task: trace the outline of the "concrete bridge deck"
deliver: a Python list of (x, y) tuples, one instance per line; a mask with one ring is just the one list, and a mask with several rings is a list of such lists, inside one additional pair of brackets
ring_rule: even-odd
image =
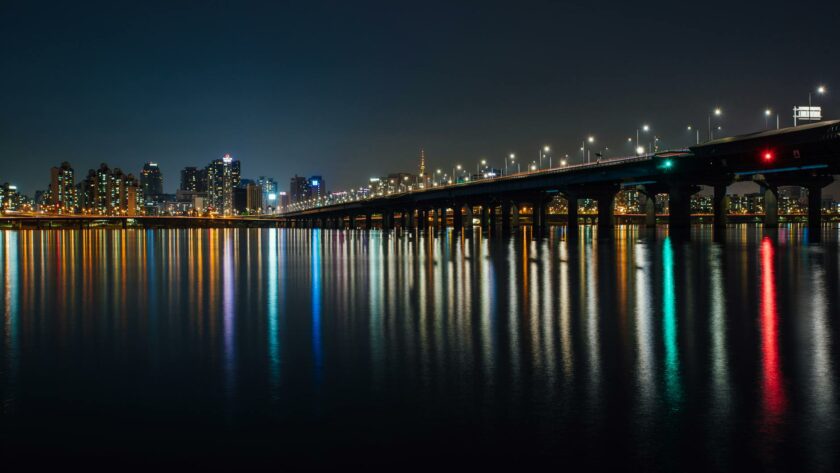
[[(518, 224), (520, 209), (524, 207), (533, 209), (532, 225), (541, 229), (548, 225), (547, 205), (558, 194), (569, 202), (568, 226), (573, 227), (578, 224), (577, 200), (584, 198), (597, 200), (599, 234), (609, 234), (614, 222), (613, 206), (616, 194), (624, 189), (634, 189), (646, 196), (645, 209), (648, 225), (655, 225), (654, 194), (668, 194), (670, 211), (669, 224), (675, 232), (690, 225), (690, 197), (704, 186), (713, 187), (714, 225), (722, 230), (725, 226), (725, 199), (727, 186), (740, 181), (756, 182), (765, 192), (766, 213), (765, 224), (772, 227), (778, 224), (777, 192), (780, 186), (801, 186), (808, 189), (809, 203), (808, 224), (818, 228), (821, 221), (820, 206), (823, 187), (832, 182), (834, 174), (840, 174), (840, 121), (835, 120), (720, 139), (685, 149), (634, 157), (619, 158), (436, 187), (302, 209), (280, 215), (280, 223), (290, 226), (355, 227), (361, 218), (370, 227), (374, 215), (381, 219), (383, 227), (390, 228), (397, 224), (407, 227), (447, 224), (447, 214), (456, 228), (473, 221), (473, 213), (479, 212), (481, 225), (495, 226), (499, 222), (506, 228)], [(818, 232), (810, 232), (813, 238), (819, 238)]]

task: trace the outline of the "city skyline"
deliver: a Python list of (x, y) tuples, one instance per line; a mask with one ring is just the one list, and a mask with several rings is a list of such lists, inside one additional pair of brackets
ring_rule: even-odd
[[(769, 7), (757, 13), (747, 6), (712, 3), (697, 16), (694, 7), (669, 4), (644, 8), (605, 5), (591, 10), (542, 3), (525, 12), (490, 6), (478, 12), (465, 6), (362, 9), (339, 4), (301, 9), (291, 25), (286, 7), (217, 5), (196, 10), (159, 3), (121, 10), (97, 3), (41, 10), (28, 5), (12, 5), (1, 18), (8, 52), (1, 61), (8, 72), (0, 81), (6, 104), (0, 118), (0, 151), (4, 156), (0, 176), (30, 194), (41, 187), (42, 178), (28, 175), (29, 163), (73, 162), (78, 168), (95, 168), (101, 161), (136, 173), (145, 161), (159, 162), (164, 175), (175, 175), (181, 168), (228, 153), (248, 162), (250, 175), (270, 175), (285, 183), (295, 174), (331, 176), (332, 188), (342, 190), (383, 172), (412, 171), (417, 148), (424, 147), (431, 167), (486, 159), (499, 162), (510, 152), (528, 156), (544, 144), (575, 159), (579, 140), (592, 135), (617, 154), (633, 154), (625, 140), (647, 123), (666, 148), (692, 144), (688, 124), (707, 132), (706, 116), (716, 107), (722, 107), (721, 132), (729, 136), (774, 125), (764, 113), (768, 107), (784, 126), (792, 125), (792, 107), (805, 104), (817, 85), (827, 84), (828, 94), (813, 99), (828, 118), (836, 117), (838, 66), (828, 45), (776, 28), (806, 14), (807, 4), (797, 14)], [(676, 20), (681, 38), (671, 44), (624, 40), (625, 32), (640, 24), (653, 31), (669, 27)], [(812, 31), (830, 31), (832, 14), (808, 15)], [(164, 191), (174, 192), (176, 180), (167, 181)], [(819, 4), (819, 12), (838, 8)], [(743, 22), (751, 14), (763, 21)], [(836, 195), (836, 184), (826, 191)]]

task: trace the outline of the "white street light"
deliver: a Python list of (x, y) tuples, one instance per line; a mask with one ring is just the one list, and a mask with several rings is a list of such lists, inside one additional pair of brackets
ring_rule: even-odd
[[(711, 122), (712, 121), (711, 119), (712, 115), (710, 114), (708, 118), (709, 140), (711, 141), (713, 138), (713, 130)], [(722, 110), (720, 107), (716, 107), (713, 112), (714, 115), (718, 117), (722, 115)]]
[(636, 152), (639, 156), (640, 155), (644, 154), (645, 150), (645, 148), (641, 146), (639, 146), (636, 148)]

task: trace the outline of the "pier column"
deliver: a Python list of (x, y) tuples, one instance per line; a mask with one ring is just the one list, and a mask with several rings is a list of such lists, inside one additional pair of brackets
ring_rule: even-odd
[(549, 227), (547, 218), (548, 214), (548, 205), (550, 200), (541, 195), (534, 199), (533, 214), (533, 226), (535, 231), (542, 233), (546, 233)]
[(570, 193), (566, 193), (565, 197), (567, 200), (567, 235), (577, 235), (579, 226), (579, 212), (577, 195)]
[(821, 226), (822, 222), (821, 215), (821, 191), (823, 184), (819, 183), (820, 184), (812, 184), (807, 186), (808, 194), (808, 238), (810, 242), (817, 242), (821, 241)]
[(616, 192), (604, 192), (598, 196), (597, 200), (598, 202), (598, 238), (607, 238), (613, 236), (614, 224), (614, 203)]
[(393, 213), (387, 210), (382, 212), (382, 230), (388, 231), (393, 229)]
[(714, 215), (713, 226), (713, 231), (718, 232), (726, 228), (726, 215), (728, 204), (726, 196), (727, 185), (723, 183), (719, 183), (714, 185), (713, 196), (713, 211)]
[(460, 204), (454, 204), (452, 208), (453, 212), (453, 220), (452, 227), (457, 231), (461, 230), (463, 226), (462, 205)]
[(480, 223), (482, 228), (486, 228), (490, 226), (490, 208), (486, 203), (481, 205), (481, 216)]
[(669, 187), (669, 234), (680, 237), (687, 237), (690, 233), (690, 226), (691, 222), (690, 218), (690, 203), (691, 195), (697, 191), (697, 187), (689, 184), (676, 184)]
[(372, 225), (372, 214), (367, 212), (364, 216), (365, 221), (364, 226), (365, 224), (365, 229), (369, 230), (373, 228)]
[(414, 219), (414, 210), (412, 209), (406, 209), (403, 213), (404, 222), (406, 230), (407, 229), (413, 229), (415, 224)]
[(765, 216), (764, 219), (764, 224), (765, 228), (778, 228), (778, 212), (777, 187), (764, 183), (760, 184), (763, 191)]
[(519, 227), (521, 223), (520, 220), (520, 209), (522, 204), (517, 202), (512, 204), (511, 203), (510, 219), (510, 223), (511, 227)]
[(500, 214), (503, 231), (507, 232), (511, 230), (511, 217), (512, 207), (510, 201), (505, 201), (500, 205), (501, 216)]
[(644, 206), (645, 218), (645, 226), (648, 228), (656, 228), (656, 205), (655, 194), (642, 194), (645, 198)]
[(463, 216), (464, 224), (468, 229), (472, 229), (473, 223), (473, 207), (470, 203), (465, 206), (464, 218)]

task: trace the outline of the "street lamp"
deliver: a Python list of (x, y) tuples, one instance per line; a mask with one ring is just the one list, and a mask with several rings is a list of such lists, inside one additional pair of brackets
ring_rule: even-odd
[(637, 155), (641, 155), (644, 154), (645, 150), (645, 148), (641, 146), (637, 146), (636, 149), (636, 151)]
[[(550, 146), (546, 145), (538, 152), (539, 160), (539, 168), (542, 168), (542, 162), (544, 157), (547, 156), (550, 151)], [(551, 165), (551, 162), (550, 162), (549, 167), (550, 169)], [(550, 160), (550, 156), (549, 155), (549, 160)]]
[(588, 151), (587, 153), (586, 146), (587, 142), (592, 145), (595, 141), (595, 140), (594, 136), (589, 136), (583, 143), (582, 148), (581, 146), (582, 156), (582, 161), (584, 161), (588, 163), (590, 161)]
[[(636, 139), (635, 143), (637, 148), (639, 147), (639, 138), (640, 132), (639, 128), (637, 128), (636, 133)], [(650, 128), (648, 124), (643, 124), (641, 128), (642, 131), (647, 132), (651, 129)]]
[(696, 137), (696, 144), (699, 144), (699, 138), (700, 130), (699, 128), (695, 128), (691, 125), (688, 125), (687, 127), (687, 131), (691, 132), (693, 130), (695, 131)]
[[(711, 122), (712, 122), (712, 114), (709, 114), (708, 118), (709, 136), (709, 138), (710, 142), (713, 138), (713, 130)], [(722, 111), (720, 107), (716, 107), (713, 112), (714, 116), (718, 117), (722, 115)]]
[(486, 161), (487, 160), (483, 159), (477, 165), (477, 171), (476, 175), (480, 176), (481, 174), (480, 170), (480, 166), (485, 167), (486, 167)]
[[(817, 94), (822, 95), (826, 94), (826, 87), (823, 85), (819, 85), (816, 89)], [(809, 92), (809, 108), (811, 105), (811, 92)]]
[(567, 164), (568, 158), (568, 154), (564, 155), (564, 158), (561, 159), (560, 165), (562, 166), (566, 166)]

